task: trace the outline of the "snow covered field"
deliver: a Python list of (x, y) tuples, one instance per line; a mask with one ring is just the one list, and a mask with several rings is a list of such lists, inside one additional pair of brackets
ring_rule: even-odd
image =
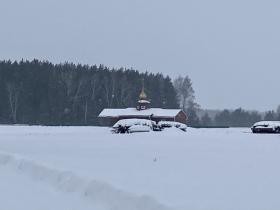
[(186, 133), (179, 130), (173, 130), (158, 132), (127, 134), (111, 134), (108, 128), (88, 127), (51, 127), (29, 126), (0, 126), (0, 209), (11, 210), (127, 210), (272, 210), (280, 210), (280, 169), (279, 165), (280, 157), (280, 134), (252, 134), (249, 129), (189, 129)]

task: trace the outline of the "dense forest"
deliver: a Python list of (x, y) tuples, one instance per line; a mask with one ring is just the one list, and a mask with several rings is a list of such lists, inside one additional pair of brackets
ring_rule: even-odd
[(233, 126), (233, 127), (246, 126), (250, 126), (255, 122), (261, 120), (280, 120), (280, 107), (275, 111), (269, 111), (263, 114), (247, 111), (240, 108), (231, 111), (229, 110), (218, 111), (213, 117), (207, 111), (202, 115), (197, 114), (201, 111), (200, 106), (195, 102), (195, 93), (192, 87), (192, 80), (187, 76), (183, 77), (179, 76), (172, 81), (170, 77), (160, 74), (144, 73), (131, 69), (111, 69), (102, 65), (98, 66), (76, 65), (71, 63), (57, 64), (56, 65), (46, 61), (42, 62), (37, 60), (21, 62), (0, 61), (0, 124), (30, 124), (53, 125), (98, 125), (98, 115), (103, 108), (118, 108), (135, 107), (144, 80), (145, 90), (153, 107), (172, 108), (181, 108), (188, 114), (188, 125), (200, 127)]
[(33, 124), (56, 125), (98, 125), (97, 115), (104, 108), (112, 108), (135, 107), (142, 84), (143, 78), (145, 82), (145, 89), (154, 107), (173, 108), (178, 108), (176, 93), (171, 80), (168, 76), (166, 77), (161, 74), (143, 73), (130, 69), (110, 69), (102, 65), (96, 66), (76, 65), (69, 63), (55, 65), (48, 62), (41, 62), (37, 60), (16, 62), (4, 61), (0, 62), (0, 123)]
[[(240, 108), (230, 111), (226, 109), (216, 114), (216, 115), (212, 122), (211, 123), (211, 119), (207, 124), (218, 126), (239, 127), (246, 127), (250, 126), (256, 122), (259, 121), (263, 120), (268, 121), (280, 121), (280, 107), (278, 107), (277, 111), (271, 110), (264, 113), (260, 113), (256, 111), (247, 111)], [(202, 123), (203, 125), (203, 121), (202, 119)]]

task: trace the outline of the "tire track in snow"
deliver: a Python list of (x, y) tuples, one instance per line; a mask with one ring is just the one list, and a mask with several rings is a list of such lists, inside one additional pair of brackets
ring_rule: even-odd
[(137, 196), (131, 193), (125, 192), (121, 190), (117, 189), (111, 185), (106, 183), (94, 180), (87, 180), (80, 177), (69, 171), (62, 171), (37, 163), (34, 161), (17, 155), (5, 153), (0, 152), (0, 167), (5, 165), (13, 168), (16, 172), (20, 172), (28, 176), (34, 180), (42, 182), (50, 185), (56, 189), (60, 191), (68, 193), (73, 192), (78, 193), (85, 198), (102, 205), (109, 210), (171, 210), (170, 208), (158, 202), (154, 199), (148, 196)]

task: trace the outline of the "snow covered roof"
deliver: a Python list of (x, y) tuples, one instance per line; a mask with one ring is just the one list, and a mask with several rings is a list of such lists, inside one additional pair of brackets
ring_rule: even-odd
[(138, 103), (146, 103), (150, 104), (150, 102), (146, 100), (139, 100)]
[(100, 113), (98, 117), (112, 117), (129, 116), (133, 117), (134, 116), (148, 116), (153, 115), (153, 117), (174, 117), (182, 110), (180, 109), (171, 109), (153, 108), (138, 111), (136, 108), (126, 108), (124, 109), (105, 109)]

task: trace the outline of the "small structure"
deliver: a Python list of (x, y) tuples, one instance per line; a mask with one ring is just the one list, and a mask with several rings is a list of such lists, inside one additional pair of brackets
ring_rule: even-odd
[(147, 96), (145, 92), (144, 91), (144, 84), (141, 91), (141, 92), (139, 96), (138, 104), (137, 105), (136, 109), (139, 111), (148, 109), (150, 105), (150, 101), (147, 100)]
[(101, 124), (103, 125), (110, 126), (114, 125), (117, 121), (124, 119), (132, 119), (130, 118), (139, 119), (145, 119), (152, 120), (158, 123), (160, 121), (171, 121), (178, 122), (186, 124), (187, 118), (186, 114), (183, 110), (179, 109), (170, 109), (154, 108), (150, 108), (150, 102), (147, 98), (147, 96), (144, 90), (144, 86), (143, 86), (140, 94), (139, 97), (136, 108), (113, 109), (105, 109), (100, 113), (98, 117), (101, 119)]

